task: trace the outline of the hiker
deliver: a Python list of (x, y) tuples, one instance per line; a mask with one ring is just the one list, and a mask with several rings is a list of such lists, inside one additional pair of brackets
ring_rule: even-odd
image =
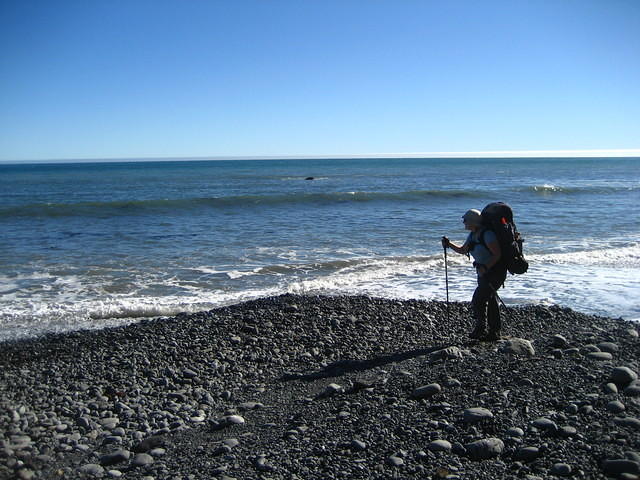
[(478, 285), (473, 295), (472, 304), (476, 322), (473, 331), (469, 334), (469, 338), (491, 341), (495, 341), (500, 338), (501, 322), (498, 301), (496, 292), (503, 284), (506, 278), (507, 268), (501, 260), (501, 248), (496, 235), (493, 231), (483, 227), (481, 212), (475, 209), (466, 211), (462, 218), (466, 230), (470, 232), (464, 244), (460, 246), (454, 244), (446, 237), (442, 237), (442, 244), (445, 249), (450, 248), (457, 253), (474, 256), (473, 266), (476, 268)]

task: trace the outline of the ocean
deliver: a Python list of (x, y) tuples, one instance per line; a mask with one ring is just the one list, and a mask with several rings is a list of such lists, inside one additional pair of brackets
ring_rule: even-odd
[[(123, 162), (0, 165), (0, 341), (58, 332), (122, 325), (146, 318), (193, 312), (283, 293), (318, 294), (361, 294), (390, 298), (446, 299), (442, 234), (460, 243), (466, 235), (460, 218), (465, 211), (497, 200), (509, 203), (514, 211), (531, 269), (525, 275), (509, 276), (500, 296), (507, 305), (538, 303), (563, 305), (585, 313), (640, 320), (640, 159), (634, 158), (410, 159), (351, 159)], [(448, 251), (449, 298), (453, 301), (469, 301), (476, 283), (469, 259)]]

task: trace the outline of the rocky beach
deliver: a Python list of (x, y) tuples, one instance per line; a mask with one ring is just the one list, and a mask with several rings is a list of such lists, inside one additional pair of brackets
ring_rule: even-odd
[(640, 478), (640, 343), (637, 322), (583, 314), (556, 306), (520, 306), (503, 311), (505, 327), (502, 341), (470, 343), (466, 336), (471, 327), (469, 304), (352, 297), (283, 295), (193, 314), (147, 320), (120, 328), (76, 332), (0, 344), (0, 478), (39, 479), (110, 478), (195, 480), (199, 479), (442, 478), (457, 479)]

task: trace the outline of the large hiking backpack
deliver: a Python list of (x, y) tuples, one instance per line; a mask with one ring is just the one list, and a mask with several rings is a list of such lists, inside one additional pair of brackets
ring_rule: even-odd
[(528, 263), (524, 257), (522, 244), (524, 240), (520, 236), (513, 219), (513, 212), (510, 206), (502, 202), (495, 202), (487, 205), (481, 212), (483, 227), (491, 230), (495, 233), (501, 249), (501, 258), (500, 263), (506, 266), (507, 270), (512, 274), (524, 274), (528, 268)]

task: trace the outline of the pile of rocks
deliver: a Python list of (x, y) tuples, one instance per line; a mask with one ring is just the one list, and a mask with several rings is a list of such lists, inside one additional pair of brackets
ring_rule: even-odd
[(147, 321), (121, 328), (53, 336), (2, 345), (0, 357), (0, 478), (146, 478), (151, 479), (276, 478), (637, 478), (640, 474), (640, 398), (638, 325), (623, 320), (589, 316), (558, 307), (531, 306), (508, 309), (505, 340), (494, 343), (468, 343), (465, 338), (471, 324), (468, 304), (445, 305), (439, 302), (398, 301), (361, 297), (319, 297), (286, 295), (196, 314)]

